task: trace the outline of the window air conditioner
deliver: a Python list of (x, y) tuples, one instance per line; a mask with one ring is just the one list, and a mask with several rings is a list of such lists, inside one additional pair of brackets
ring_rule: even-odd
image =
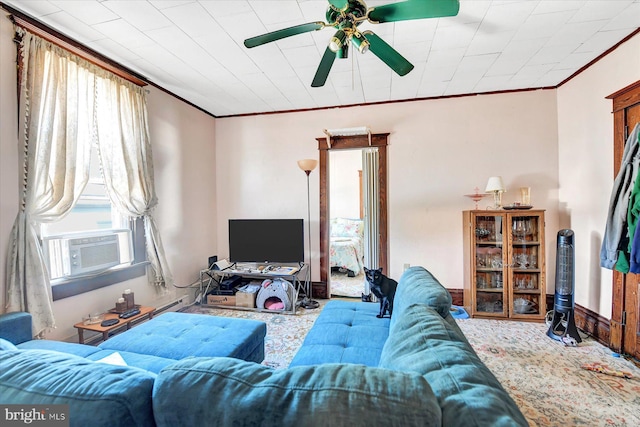
[(127, 229), (114, 229), (96, 232), (67, 234), (63, 235), (48, 236), (43, 239), (43, 250), (49, 269), (51, 279), (79, 277), (102, 271), (121, 264), (130, 263), (133, 258), (133, 252), (131, 236), (131, 231)]

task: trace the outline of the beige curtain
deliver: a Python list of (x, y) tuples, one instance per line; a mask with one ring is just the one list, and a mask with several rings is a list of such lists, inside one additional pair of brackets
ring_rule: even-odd
[(53, 221), (67, 214), (76, 202), (89, 177), (89, 157), (93, 130), (94, 78), (88, 63), (32, 34), (18, 29), (22, 36), (20, 50), (24, 64), (20, 89), (19, 141), (24, 153), (23, 185), (21, 207), (13, 226), (8, 254), (6, 285), (7, 289), (6, 304), (7, 311), (27, 311), (32, 314), (34, 335), (41, 335), (46, 329), (55, 327), (48, 273), (45, 265), (36, 227), (38, 223)]
[(116, 208), (125, 215), (144, 218), (147, 255), (153, 274), (152, 283), (164, 287), (168, 283), (173, 284), (171, 273), (166, 260), (159, 233), (151, 213), (157, 202), (154, 185), (152, 153), (149, 138), (145, 92), (143, 88), (111, 75), (98, 77), (97, 85), (100, 96), (96, 109), (99, 150), (103, 174), (111, 201)]
[(23, 70), (20, 85), (20, 139), (25, 154), (22, 204), (13, 227), (7, 262), (7, 311), (26, 311), (32, 314), (34, 335), (41, 335), (48, 328), (55, 328), (50, 283), (37, 232), (39, 223), (59, 220), (71, 210), (88, 181), (91, 143), (98, 143), (102, 170), (112, 204), (124, 215), (144, 217), (147, 254), (154, 274), (152, 282), (164, 286), (172, 281), (157, 228), (150, 214), (157, 202), (153, 182), (153, 168), (147, 121), (146, 100), (144, 90), (17, 26), (16, 32), (21, 36), (20, 52), (23, 59)]

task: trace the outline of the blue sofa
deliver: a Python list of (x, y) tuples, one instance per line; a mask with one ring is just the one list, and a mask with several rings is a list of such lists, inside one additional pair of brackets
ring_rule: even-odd
[[(157, 374), (137, 368), (109, 366), (64, 353), (38, 350), (0, 350), (0, 397), (12, 393), (35, 393), (48, 403), (62, 403), (61, 391), (75, 382), (82, 383), (73, 390), (104, 394), (112, 407), (105, 409), (104, 402), (83, 411), (96, 411), (105, 415), (92, 419), (91, 425), (226, 426), (372, 426), (527, 426), (527, 422), (515, 403), (472, 349), (450, 314), (451, 296), (425, 268), (412, 267), (403, 274), (395, 297), (393, 319), (377, 319), (378, 304), (330, 301), (323, 310), (288, 369), (275, 370), (257, 363), (226, 357), (188, 357), (167, 365)], [(39, 390), (30, 389), (34, 383), (26, 371), (39, 373), (35, 380)], [(83, 396), (82, 405), (91, 405), (92, 400), (103, 396)], [(92, 380), (99, 381), (106, 377), (104, 387), (92, 387)]]

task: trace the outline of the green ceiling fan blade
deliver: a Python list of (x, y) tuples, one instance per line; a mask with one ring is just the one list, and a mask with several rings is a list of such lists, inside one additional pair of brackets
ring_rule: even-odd
[(327, 47), (314, 77), (311, 87), (320, 87), (325, 84), (334, 61), (336, 58), (336, 52), (334, 52), (328, 47)]
[(399, 75), (403, 76), (410, 72), (415, 67), (401, 55), (397, 51), (378, 36), (370, 31), (364, 31), (363, 35), (369, 43), (369, 51), (372, 52)]
[(368, 17), (369, 21), (376, 23), (393, 22), (407, 20), (453, 16), (457, 15), (459, 10), (459, 0), (407, 0), (405, 1), (372, 8), (369, 10)]
[(327, 25), (323, 22), (312, 22), (274, 31), (258, 36), (247, 39), (244, 41), (244, 45), (248, 48), (259, 46), (271, 42), (295, 35), (322, 29)]
[(337, 9), (339, 10), (343, 10), (347, 7), (348, 3), (348, 0), (328, 0), (329, 3)]

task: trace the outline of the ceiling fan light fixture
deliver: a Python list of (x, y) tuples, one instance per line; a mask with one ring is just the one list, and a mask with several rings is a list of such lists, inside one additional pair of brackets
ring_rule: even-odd
[(366, 39), (361, 33), (354, 33), (351, 37), (351, 41), (358, 51), (363, 54), (367, 52), (369, 48), (370, 44)]
[(331, 39), (329, 43), (329, 47), (333, 52), (337, 52), (342, 49), (346, 39), (346, 35), (344, 31), (342, 30), (338, 30), (334, 36)]

